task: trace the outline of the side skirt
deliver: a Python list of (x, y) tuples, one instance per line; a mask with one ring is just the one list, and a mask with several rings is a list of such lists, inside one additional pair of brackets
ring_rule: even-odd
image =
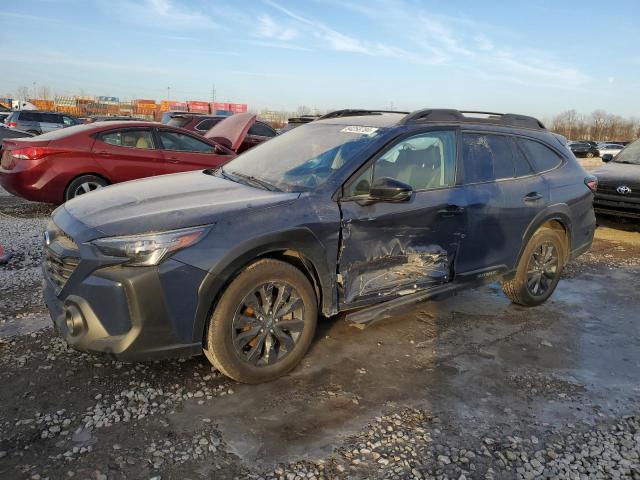
[(397, 309), (405, 308), (428, 300), (439, 300), (454, 296), (457, 292), (474, 288), (500, 280), (505, 276), (498, 275), (482, 278), (477, 278), (472, 281), (468, 280), (463, 282), (454, 281), (449, 283), (411, 294), (398, 297), (382, 303), (378, 303), (370, 306), (355, 310), (346, 311), (345, 321), (352, 324), (367, 326), (392, 317), (394, 313)]

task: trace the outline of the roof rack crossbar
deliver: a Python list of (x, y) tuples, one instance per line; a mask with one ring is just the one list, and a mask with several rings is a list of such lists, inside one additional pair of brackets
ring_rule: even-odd
[[(461, 111), (453, 109), (425, 109), (412, 112), (403, 118), (400, 123), (405, 124), (431, 122), (462, 122), (485, 123), (517, 127), (521, 127), (535, 129), (546, 129), (544, 125), (538, 119), (528, 116), (508, 113), (504, 114), (500, 113), (479, 111)], [(483, 115), (487, 117), (478, 117), (473, 115)]]
[(373, 115), (387, 113), (409, 114), (409, 112), (402, 111), (384, 110), (355, 109), (343, 109), (327, 113), (319, 118), (319, 120), (352, 116)]

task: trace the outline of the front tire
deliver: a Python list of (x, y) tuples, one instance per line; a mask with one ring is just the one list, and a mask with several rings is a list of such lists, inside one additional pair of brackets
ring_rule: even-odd
[(104, 187), (109, 184), (104, 178), (94, 175), (83, 175), (73, 180), (67, 187), (65, 191), (64, 200), (68, 201), (76, 197)]
[(503, 291), (512, 302), (524, 306), (537, 306), (546, 301), (554, 291), (559, 281), (564, 263), (564, 259), (566, 254), (563, 239), (559, 233), (553, 229), (544, 227), (538, 230), (529, 241), (519, 261), (514, 279), (502, 282)]
[(270, 381), (284, 375), (297, 366), (306, 353), (314, 337), (317, 320), (317, 301), (314, 289), (304, 274), (292, 265), (278, 260), (264, 259), (251, 264), (234, 279), (220, 299), (211, 317), (207, 331), (207, 345), (204, 352), (211, 363), (223, 374), (239, 382), (252, 384)]

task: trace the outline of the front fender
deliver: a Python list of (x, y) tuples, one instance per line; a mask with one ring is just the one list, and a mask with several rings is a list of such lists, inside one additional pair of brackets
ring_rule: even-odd
[(204, 329), (215, 305), (227, 286), (242, 270), (246, 266), (257, 258), (263, 257), (286, 251), (293, 251), (301, 255), (304, 260), (313, 266), (321, 293), (322, 303), (321, 309), (324, 314), (331, 315), (337, 313), (337, 295), (335, 281), (335, 275), (329, 267), (326, 249), (310, 229), (302, 227), (271, 233), (251, 239), (238, 245), (224, 255), (207, 274), (199, 289), (198, 295), (199, 299), (193, 327), (193, 341), (198, 342), (204, 338)]

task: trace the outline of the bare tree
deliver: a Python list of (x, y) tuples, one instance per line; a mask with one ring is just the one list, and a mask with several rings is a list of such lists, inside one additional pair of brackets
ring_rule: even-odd
[(50, 100), (52, 95), (51, 96), (51, 91), (49, 87), (45, 86), (41, 86), (38, 91), (38, 98), (44, 100)]
[(29, 87), (25, 86), (21, 86), (16, 89), (14, 97), (21, 101), (25, 101), (29, 99), (31, 95)]

